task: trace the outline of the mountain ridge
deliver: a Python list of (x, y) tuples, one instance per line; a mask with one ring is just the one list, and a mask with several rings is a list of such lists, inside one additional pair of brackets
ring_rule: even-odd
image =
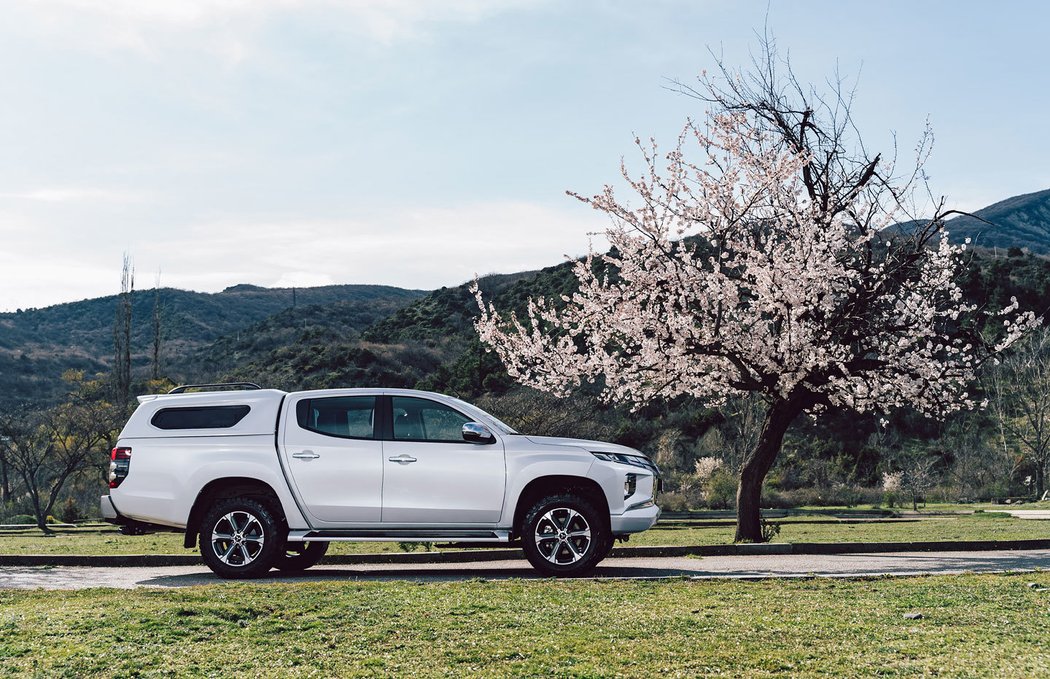
[(976, 247), (995, 248), (1026, 248), (1034, 254), (1050, 254), (1050, 189), (1040, 191), (1017, 195), (992, 204), (969, 215), (961, 215), (946, 221), (945, 226), (952, 241), (961, 241), (969, 237)]
[[(264, 288), (243, 282), (212, 294), (168, 288), (139, 290), (132, 294), (133, 321), (132, 330), (133, 371), (140, 377), (149, 371), (153, 334), (151, 318), (156, 295), (160, 296), (162, 332), (162, 373), (175, 380), (198, 381), (202, 379), (273, 377), (274, 384), (292, 388), (371, 382), (410, 387), (421, 380), (431, 388), (476, 393), (486, 384), (505, 387), (499, 363), (481, 349), (471, 329), (476, 308), (467, 284), (427, 291), (376, 285), (337, 285), (301, 288)], [(63, 394), (62, 372), (73, 368), (91, 375), (109, 372), (113, 357), (113, 325), (118, 297), (112, 295), (40, 308), (0, 313), (0, 406), (20, 402), (51, 402)], [(1002, 248), (1001, 255), (1050, 253), (1050, 189), (1004, 199), (974, 213), (979, 218), (960, 216), (946, 222), (952, 240), (971, 238), (979, 250)], [(537, 270), (484, 276), (480, 282), (486, 297), (503, 310), (522, 310), (529, 296), (556, 296), (570, 291), (575, 282), (570, 261)], [(1006, 276), (1020, 261), (1008, 257), (981, 275)]]
[[(340, 285), (299, 288), (262, 288), (238, 285), (218, 293), (202, 293), (171, 288), (140, 290), (132, 292), (132, 338), (133, 366), (137, 369), (148, 363), (153, 340), (152, 315), (156, 296), (160, 295), (162, 366), (170, 367), (195, 350), (295, 306), (342, 306), (355, 320), (359, 330), (424, 295), (426, 291), (375, 285)], [(68, 369), (81, 370), (90, 375), (109, 371), (113, 357), (113, 326), (118, 298), (117, 294), (35, 309), (0, 313), (0, 405), (16, 402), (46, 402), (62, 394), (61, 374)]]

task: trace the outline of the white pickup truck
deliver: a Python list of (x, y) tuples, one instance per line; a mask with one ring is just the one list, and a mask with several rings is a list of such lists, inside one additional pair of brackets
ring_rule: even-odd
[(258, 577), (273, 567), (291, 572), (316, 564), (332, 541), (379, 541), (520, 544), (533, 567), (548, 575), (577, 575), (589, 571), (611, 551), (614, 540), (652, 527), (661, 513), (655, 502), (660, 482), (658, 468), (640, 452), (627, 447), (594, 441), (522, 435), (478, 407), (445, 395), (412, 390), (355, 388), (287, 393), (250, 384), (182, 386), (168, 394), (142, 396), (111, 454), (109, 494), (101, 497), (102, 516), (130, 531), (183, 530), (187, 549), (199, 544), (205, 563), (222, 578)]

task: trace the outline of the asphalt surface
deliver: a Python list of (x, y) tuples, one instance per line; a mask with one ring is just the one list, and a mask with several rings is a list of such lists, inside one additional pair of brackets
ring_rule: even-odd
[[(712, 579), (762, 579), (773, 578), (905, 576), (983, 572), (1050, 570), (1050, 550), (1025, 551), (940, 552), (816, 555), (773, 555), (607, 559), (594, 572), (592, 577), (602, 579), (649, 579), (672, 578)], [(130, 589), (139, 587), (174, 588), (223, 583), (202, 566), (172, 567), (0, 567), (0, 589), (36, 589), (68, 590), (101, 587)], [(411, 566), (396, 564), (374, 564), (354, 566), (318, 566), (296, 576), (284, 576), (275, 571), (272, 577), (251, 581), (257, 583), (309, 581), (392, 581), (434, 582), (478, 579), (497, 580), (513, 578), (532, 579), (539, 577), (524, 560), (514, 560)]]
[(1050, 510), (1001, 510), (1017, 518), (1036, 520), (1050, 520)]

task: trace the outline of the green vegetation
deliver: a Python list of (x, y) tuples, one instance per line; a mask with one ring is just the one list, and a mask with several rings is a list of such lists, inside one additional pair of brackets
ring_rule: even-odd
[[(348, 326), (358, 332), (425, 294), (420, 291), (373, 285), (342, 285), (297, 289), (269, 289), (241, 284), (213, 294), (161, 288), (162, 360), (164, 371), (174, 377), (200, 376), (221, 350), (229, 350), (252, 325), (286, 312), (275, 324), (290, 329), (314, 323), (319, 315), (325, 317), (324, 324), (343, 332)], [(117, 301), (115, 295), (48, 307), (0, 314), (0, 405), (5, 406), (28, 402), (49, 404), (63, 396), (62, 374), (67, 370), (83, 370), (89, 376), (108, 371), (113, 357), (113, 319)], [(138, 380), (146, 369), (153, 331), (149, 320), (154, 300), (152, 289), (132, 294), (132, 333), (133, 375)], [(214, 343), (216, 348), (199, 357), (193, 353)], [(114, 288), (120, 278), (114, 271)], [(282, 341), (295, 341), (284, 335)]]
[[(1050, 671), (1050, 573), (1018, 576), (987, 575), (904, 579), (780, 581), (476, 581), (421, 584), (317, 582), (221, 584), (175, 590), (8, 591), (0, 593), (0, 671), (10, 674), (44, 676), (355, 676), (376, 674), (406, 676), (692, 676), (703, 675), (756, 676), (1046, 676)], [(907, 613), (921, 613), (921, 619), (904, 619)]]
[[(730, 403), (723, 412), (702, 409), (688, 399), (652, 404), (633, 412), (597, 401), (593, 384), (564, 400), (513, 385), (494, 354), (483, 351), (471, 324), (477, 307), (465, 284), (424, 293), (379, 286), (333, 286), (295, 290), (275, 290), (240, 285), (213, 295), (162, 289), (162, 373), (173, 382), (245, 380), (284, 389), (362, 386), (414, 387), (443, 392), (474, 401), (526, 433), (607, 440), (637, 448), (654, 457), (665, 473), (663, 504), (667, 509), (733, 506), (736, 470), (748, 442), (746, 417), (758, 404)], [(922, 471), (932, 485), (916, 495), (929, 501), (978, 500), (1029, 496), (1034, 491), (1023, 482), (1034, 470), (993, 440), (988, 411), (963, 414), (940, 424), (902, 412), (886, 428), (878, 427), (874, 418), (829, 413), (818, 426), (804, 419), (788, 433), (780, 459), (772, 471), (762, 497), (765, 506), (788, 507), (886, 502), (909, 507), (913, 494), (882, 492), (885, 472)], [(110, 297), (0, 316), (0, 405), (32, 401), (38, 409), (62, 401), (68, 388), (60, 377), (69, 367), (84, 371), (85, 379), (108, 371), (113, 352), (112, 321), (116, 298)], [(1041, 311), (1050, 293), (1050, 260), (1040, 257), (979, 251), (970, 263), (962, 284), (968, 300), (994, 311), (1015, 295), (1023, 307)], [(569, 262), (535, 272), (488, 276), (480, 281), (486, 297), (502, 310), (522, 310), (529, 296), (559, 297), (575, 286)], [(133, 295), (132, 372), (135, 394), (167, 388), (165, 384), (145, 382), (150, 365), (152, 290)], [(72, 498), (74, 514), (94, 510), (108, 466), (108, 456), (98, 453), (89, 472), (72, 479), (56, 510)], [(30, 513), (16, 474), (11, 474), (1, 515)], [(698, 481), (695, 464), (703, 458), (718, 458), (726, 466), (706, 486)]]
[[(782, 528), (775, 541), (792, 543), (944, 541), (959, 540), (1013, 540), (1050, 539), (1050, 521), (1016, 519), (1003, 514), (989, 512), (984, 514), (936, 516), (919, 519), (856, 521), (814, 517), (791, 517), (772, 521)], [(143, 536), (125, 536), (106, 528), (81, 528), (77, 529), (56, 529), (55, 537), (45, 538), (36, 530), (13, 531), (0, 534), (0, 554), (71, 554), (94, 555), (130, 554), (191, 554), (182, 545), (182, 534), (162, 533)], [(732, 542), (734, 525), (731, 519), (717, 521), (665, 520), (652, 530), (633, 536), (625, 546), (673, 546), (724, 545)], [(402, 551), (397, 543), (344, 542), (331, 544), (329, 554), (395, 553)]]

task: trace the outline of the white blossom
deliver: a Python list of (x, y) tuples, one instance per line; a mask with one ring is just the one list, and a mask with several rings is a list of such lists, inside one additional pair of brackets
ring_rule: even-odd
[(637, 198), (634, 205), (619, 200), (611, 185), (592, 198), (578, 197), (611, 217), (609, 254), (591, 254), (574, 265), (579, 290), (558, 300), (531, 299), (524, 318), (500, 313), (473, 287), (481, 312), (475, 326), (483, 343), (498, 352), (513, 379), (537, 388), (564, 395), (583, 382), (599, 382), (606, 400), (641, 404), (653, 399), (689, 395), (714, 408), (735, 392), (759, 392), (774, 400), (802, 392), (812, 395), (810, 409), (830, 405), (880, 413), (906, 406), (932, 416), (975, 406), (966, 389), (981, 361), (995, 351), (1003, 351), (1041, 321), (1030, 312), (1018, 313), (1016, 300), (999, 314), (1007, 330), (988, 346), (979, 345), (972, 330), (979, 311), (964, 301), (958, 282), (964, 245), (951, 244), (946, 233), (925, 243), (905, 235), (884, 240), (883, 232), (905, 216), (883, 190), (857, 190), (833, 208), (812, 201), (802, 177), (809, 159), (766, 132), (744, 112), (713, 115), (705, 128), (690, 121), (674, 149), (661, 157), (654, 142), (640, 143), (646, 169), (641, 177), (623, 174)]
[(723, 461), (715, 457), (700, 457), (695, 464), (695, 475), (701, 483), (706, 482), (719, 468), (723, 466)]

